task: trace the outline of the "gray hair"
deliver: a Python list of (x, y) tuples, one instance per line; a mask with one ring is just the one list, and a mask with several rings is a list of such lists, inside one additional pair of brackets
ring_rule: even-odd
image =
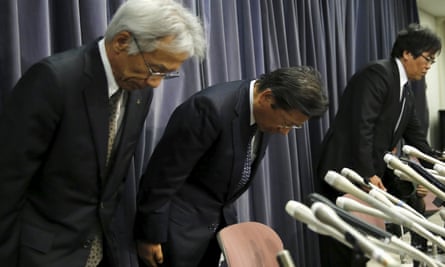
[[(193, 14), (180, 4), (172, 0), (129, 0), (119, 7), (108, 26), (105, 35), (105, 40), (110, 40), (118, 33), (124, 31), (130, 32), (134, 38), (136, 38), (141, 48), (145, 52), (150, 52), (158, 48), (159, 40), (164, 37), (171, 36), (175, 36), (174, 40), (167, 45), (163, 44), (163, 48), (170, 52), (177, 53), (187, 52), (189, 56), (196, 56), (202, 59), (205, 55), (206, 43), (203, 32), (203, 27), (198, 17)], [(133, 54), (139, 52), (133, 39), (130, 41), (128, 53)]]

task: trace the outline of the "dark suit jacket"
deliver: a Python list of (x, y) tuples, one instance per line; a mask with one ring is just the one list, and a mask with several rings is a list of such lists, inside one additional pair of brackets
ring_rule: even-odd
[[(122, 131), (112, 167), (106, 176), (105, 164), (108, 130), (108, 91), (106, 79), (98, 48), (96, 43), (49, 57), (31, 67), (20, 80), (14, 89), (0, 117), (0, 262), (0, 266), (53, 267), (79, 267), (84, 265), (88, 256), (92, 238), (100, 231), (104, 232), (106, 246), (113, 250), (116, 246), (115, 238), (109, 230), (109, 226), (116, 204), (119, 199), (127, 169), (152, 99), (152, 89), (148, 88), (128, 93), (125, 117), (121, 126)], [(108, 259), (111, 265), (117, 265), (118, 259)]]
[[(232, 203), (247, 189), (249, 183), (241, 190), (235, 190), (241, 177), (249, 136), (250, 113), (249, 108), (249, 81), (236, 81), (207, 88), (194, 95), (175, 110), (170, 119), (164, 134), (157, 146), (149, 162), (146, 173), (142, 179), (139, 204), (138, 225), (139, 232), (137, 238), (154, 243), (167, 241), (168, 246), (181, 248), (181, 252), (177, 249), (171, 253), (181, 253), (182, 256), (172, 256), (173, 266), (196, 266), (210, 239), (215, 237), (215, 231), (225, 225), (238, 222)], [(251, 177), (253, 177), (264, 154), (269, 138), (269, 134), (261, 134), (257, 157), (253, 164)]]
[(401, 104), (399, 100), (400, 92), (400, 76), (394, 59), (375, 62), (353, 76), (343, 94), (337, 114), (333, 123), (324, 138), (316, 171), (318, 178), (318, 191), (333, 200), (339, 193), (322, 180), (328, 170), (334, 170), (340, 172), (342, 168), (346, 167), (350, 168), (366, 178), (376, 175), (383, 177), (386, 168), (386, 164), (383, 159), (385, 153), (392, 150), (400, 139), (404, 139), (406, 143), (416, 147), (425, 153), (431, 155), (432, 151), (427, 142), (416, 115), (414, 95), (410, 89), (407, 93), (404, 111), (399, 127), (394, 133), (396, 124), (400, 114)]

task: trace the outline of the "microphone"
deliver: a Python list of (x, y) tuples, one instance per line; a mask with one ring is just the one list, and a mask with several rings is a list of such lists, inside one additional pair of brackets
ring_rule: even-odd
[(432, 164), (439, 164), (443, 166), (445, 166), (443, 162), (432, 157), (422, 152), (416, 148), (412, 146), (408, 145), (404, 145), (402, 148), (402, 150), (404, 153), (417, 158), (428, 162)]
[(370, 189), (371, 188), (373, 184), (367, 181), (361, 176), (356, 172), (351, 169), (345, 167), (345, 168), (342, 169), (340, 173), (345, 177), (349, 179), (352, 182), (368, 188)]
[(392, 207), (394, 205), (386, 196), (382, 194), (378, 191), (374, 189), (372, 189), (367, 193), (371, 196), (379, 200), (383, 203), (389, 207)]
[(366, 214), (389, 221), (390, 217), (384, 213), (379, 210), (365, 205), (353, 199), (342, 196), (343, 197), (337, 197), (336, 201), (336, 205), (341, 208), (347, 211), (359, 212), (362, 213)]
[(415, 216), (408, 211), (402, 208), (395, 206), (394, 208), (409, 219), (429, 230), (444, 237), (445, 237), (445, 228), (444, 228), (433, 223), (429, 221), (425, 218), (420, 218), (416, 216)]
[(414, 162), (408, 161), (408, 166), (409, 166), (422, 176), (425, 179), (433, 185), (443, 192), (445, 191), (445, 185), (437, 179), (425, 169), (420, 165)]
[(443, 208), (439, 210), (439, 214), (443, 222), (444, 220), (445, 222), (445, 208), (444, 210)]
[[(393, 209), (389, 207), (355, 187), (351, 182), (344, 177), (333, 171), (328, 171), (325, 177), (325, 181), (329, 184), (333, 186), (340, 191), (348, 193), (364, 201), (388, 215), (392, 222), (405, 226), (409, 228), (425, 238), (430, 240), (438, 245), (441, 249), (445, 250), (445, 243), (442, 239), (435, 236), (430, 232), (423, 227), (416, 223), (406, 219)], [(404, 165), (403, 162), (399, 164)]]
[[(438, 266), (431, 257), (402, 240), (397, 237), (393, 235), (389, 239), (391, 245), (387, 245), (384, 241), (379, 244), (382, 247), (395, 253), (402, 254), (406, 253), (413, 258), (421, 262), (425, 262), (429, 266)], [(376, 209), (367, 206), (353, 199), (345, 197), (337, 197), (336, 203), (339, 207), (344, 209), (348, 211), (354, 211), (363, 213), (368, 214), (372, 216), (381, 218), (390, 221), (390, 219), (387, 215)], [(370, 240), (374, 242), (371, 238)]]
[(358, 229), (362, 232), (380, 239), (387, 239), (391, 237), (391, 234), (371, 224), (360, 219), (340, 208), (333, 203), (328, 199), (321, 195), (317, 193), (312, 193), (308, 195), (308, 198), (312, 204), (318, 202), (324, 203), (336, 212), (338, 216), (346, 222), (352, 225)]
[[(410, 206), (405, 203), (405, 202), (401, 200), (389, 193), (379, 188), (373, 184), (368, 182), (362, 177), (359, 174), (352, 170), (347, 168), (343, 168), (340, 173), (347, 178), (353, 181), (355, 181), (363, 186), (367, 186), (367, 188), (375, 190), (382, 194), (394, 204), (402, 207), (409, 210), (415, 214), (419, 216), (424, 217), (423, 216)], [(397, 170), (396, 170), (393, 172), (401, 172)]]
[(295, 265), (289, 251), (287, 250), (283, 250), (279, 251), (276, 257), (280, 267), (295, 267)]
[(444, 166), (441, 164), (434, 164), (433, 169), (437, 172), (439, 173), (437, 174), (443, 175), (441, 176), (445, 175), (445, 166)]
[(329, 184), (341, 192), (348, 193), (378, 209), (391, 217), (392, 221), (400, 225), (404, 220), (400, 215), (394, 212), (391, 208), (377, 200), (355, 186), (347, 179), (334, 171), (329, 170), (326, 174), (324, 180)]
[(317, 202), (312, 205), (311, 209), (316, 218), (323, 222), (332, 226), (337, 229), (340, 233), (344, 234), (346, 239), (350, 241), (353, 245), (357, 247), (364, 253), (368, 255), (378, 263), (384, 266), (400, 266), (400, 263), (398, 262), (383, 250), (371, 242), (359, 232), (351, 226), (339, 218), (335, 212), (325, 204)]
[(330, 236), (334, 238), (345, 245), (351, 248), (351, 246), (337, 230), (328, 225), (323, 224), (319, 220), (315, 218), (310, 208), (299, 202), (293, 200), (289, 200), (286, 205), (285, 209), (288, 214), (295, 219), (304, 223), (308, 226), (308, 228), (317, 233), (324, 235)]
[(409, 166), (401, 162), (398, 158), (393, 155), (389, 153), (387, 153), (384, 157), (384, 161), (391, 167), (394, 169), (397, 169), (403, 172), (407, 175), (409, 176), (410, 180), (417, 184), (421, 184), (442, 200), (445, 200), (445, 193), (440, 190), (435, 186), (422, 177), (422, 176), (415, 171)]
[[(330, 236), (334, 238), (350, 248), (352, 247), (338, 231), (330, 226), (321, 222), (316, 218), (314, 216), (312, 212), (308, 207), (301, 203), (293, 200), (289, 200), (285, 208), (287, 213), (294, 218), (306, 224), (308, 228), (317, 233)], [(374, 228), (376, 233), (381, 233), (381, 237), (377, 234), (374, 235), (383, 239), (383, 241), (371, 238), (370, 241), (379, 245), (387, 250), (397, 254), (407, 254), (420, 262), (425, 262), (429, 266), (434, 267), (439, 266), (434, 263), (433, 259), (426, 255), (422, 252), (406, 243), (395, 236), (391, 236), (391, 234), (376, 227), (369, 225)], [(316, 193), (309, 194), (311, 201), (316, 202), (317, 199), (331, 201)], [(386, 238), (389, 234), (390, 238)], [(371, 231), (370, 235), (374, 234)]]

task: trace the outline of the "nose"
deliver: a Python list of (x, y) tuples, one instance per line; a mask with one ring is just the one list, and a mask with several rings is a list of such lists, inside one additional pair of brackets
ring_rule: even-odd
[(146, 85), (147, 85), (152, 88), (157, 88), (160, 84), (161, 83), (163, 78), (161, 77), (148, 77), (145, 81)]
[(292, 129), (286, 128), (279, 128), (279, 133), (283, 135), (288, 135), (288, 134), (291, 130)]

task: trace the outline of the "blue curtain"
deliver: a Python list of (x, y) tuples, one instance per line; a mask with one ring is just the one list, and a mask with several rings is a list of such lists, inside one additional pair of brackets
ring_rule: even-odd
[[(165, 82), (156, 90), (151, 110), (146, 120), (146, 125), (126, 181), (126, 192), (115, 223), (116, 234), (122, 241), (123, 250), (122, 257), (128, 266), (137, 266), (136, 256), (131, 243), (131, 228), (135, 208), (134, 197), (137, 190), (138, 178), (144, 170), (150, 155), (163, 131), (169, 116), (176, 106), (192, 94), (210, 85), (220, 82), (241, 79), (253, 79), (262, 73), (281, 67), (304, 64), (316, 67), (322, 74), (330, 102), (329, 111), (321, 118), (312, 120), (302, 129), (291, 132), (287, 137), (276, 136), (271, 140), (268, 151), (253, 185), (237, 202), (241, 221), (253, 220), (263, 222), (274, 228), (281, 236), (287, 249), (291, 252), (297, 266), (319, 266), (319, 257), (317, 236), (285, 213), (284, 208), (287, 201), (292, 199), (304, 202), (305, 196), (313, 191), (312, 159), (338, 108), (339, 100), (348, 79), (353, 73), (371, 60), (388, 57), (397, 32), (412, 22), (418, 22), (416, 0), (376, 0), (372, 1), (354, 0), (237, 0), (212, 1), (208, 0), (184, 0), (181, 2), (203, 19), (208, 45), (207, 58), (202, 63), (192, 59), (183, 65), (181, 78)], [(3, 35), (0, 41), (0, 112), (6, 97), (22, 73), (32, 64), (44, 57), (92, 41), (104, 33), (107, 23), (116, 9), (124, 0), (32, 0), (3, 0), (0, 12), (0, 25)]]

